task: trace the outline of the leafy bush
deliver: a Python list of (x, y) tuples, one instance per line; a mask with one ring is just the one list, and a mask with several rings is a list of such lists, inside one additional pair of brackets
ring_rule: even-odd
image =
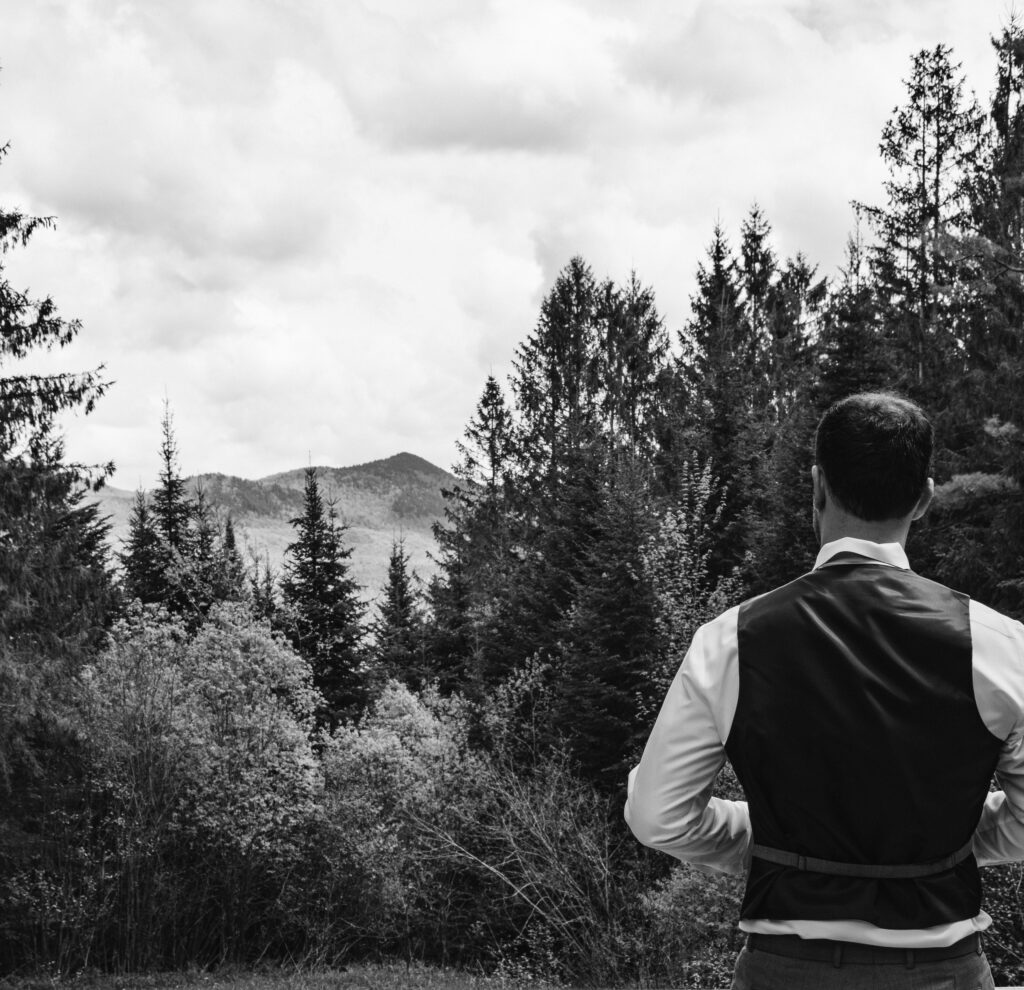
[(83, 772), (76, 803), (50, 812), (41, 821), (53, 851), (6, 878), (0, 887), (0, 910), (7, 921), (6, 936), (19, 945), (23, 962), (69, 968), (85, 965), (127, 969), (214, 962), (246, 956), (256, 931), (276, 928), (278, 904), (297, 861), (301, 861), (322, 785), (309, 737), (316, 698), (308, 665), (239, 605), (216, 608), (192, 640), (177, 621), (152, 608), (136, 608), (113, 630), (107, 646), (82, 675), (78, 715)]
[(730, 985), (734, 960), (742, 946), (743, 938), (737, 927), (743, 884), (742, 878), (703, 872), (686, 864), (676, 864), (669, 875), (643, 897), (644, 921), (648, 935), (645, 943), (644, 968), (647, 979), (657, 985), (702, 988), (724, 987)]
[(325, 864), (334, 876), (345, 877), (351, 895), (337, 906), (332, 931), (323, 933), (323, 939), (353, 947), (446, 961), (466, 953), (465, 934), (478, 912), (474, 892), (479, 888), (462, 861), (436, 836), (463, 836), (486, 802), (481, 775), (482, 759), (469, 748), (469, 708), (459, 698), (443, 698), (429, 689), (420, 697), (396, 682), (389, 683), (358, 726), (341, 727), (327, 744), (322, 758), (326, 783), (324, 813), (329, 845)]
[(653, 586), (657, 605), (653, 623), (663, 646), (651, 678), (659, 706), (698, 627), (724, 611), (740, 599), (742, 591), (741, 581), (735, 576), (713, 578), (710, 566), (715, 530), (725, 509), (721, 499), (716, 503), (717, 485), (709, 462), (702, 466), (683, 464), (676, 503), (664, 512), (652, 537), (642, 549), (644, 567)]

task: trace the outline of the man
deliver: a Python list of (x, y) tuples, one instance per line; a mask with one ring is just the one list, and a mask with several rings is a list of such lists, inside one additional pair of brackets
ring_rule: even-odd
[[(1024, 626), (910, 571), (904, 548), (910, 524), (925, 513), (931, 498), (932, 426), (917, 405), (889, 394), (861, 394), (839, 401), (826, 412), (817, 429), (812, 473), (814, 526), (821, 548), (813, 570), (788, 584), (730, 610), (698, 630), (664, 701), (640, 763), (630, 774), (626, 818), (639, 841), (705, 869), (748, 875), (739, 925), (749, 936), (736, 965), (733, 988), (993, 986), (978, 934), (992, 921), (982, 910), (978, 866), (1024, 859)], [(749, 801), (711, 799), (711, 786), (728, 756)], [(988, 793), (993, 771), (1003, 791)]]

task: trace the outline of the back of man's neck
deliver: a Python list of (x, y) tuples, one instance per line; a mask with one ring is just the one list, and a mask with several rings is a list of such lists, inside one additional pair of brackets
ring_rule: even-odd
[(901, 547), (905, 547), (909, 526), (901, 520), (866, 521), (847, 514), (841, 514), (838, 518), (822, 520), (821, 531), (821, 546), (843, 538), (852, 538), (879, 544), (898, 543)]

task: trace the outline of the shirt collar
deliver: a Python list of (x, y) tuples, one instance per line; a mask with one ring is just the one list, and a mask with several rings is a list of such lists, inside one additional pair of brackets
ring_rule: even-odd
[(815, 562), (815, 568), (820, 567), (837, 554), (845, 552), (857, 554), (884, 563), (909, 570), (909, 562), (903, 547), (897, 542), (880, 544), (854, 537), (844, 537), (821, 546)]

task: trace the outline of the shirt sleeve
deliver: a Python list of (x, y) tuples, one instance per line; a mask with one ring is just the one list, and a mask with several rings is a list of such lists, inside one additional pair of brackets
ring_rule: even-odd
[(738, 693), (738, 668), (736, 652), (736, 609), (731, 610), (698, 631), (666, 695), (638, 766), (629, 775), (625, 819), (639, 842), (710, 872), (742, 874), (749, 862), (750, 826), (747, 803), (710, 797), (715, 778), (727, 759), (724, 746), (735, 710)]
[(979, 866), (989, 866), (1024, 860), (1024, 735), (1019, 725), (1004, 742), (995, 774), (995, 783), (1000, 789), (988, 794), (973, 841), (973, 851)]
[(972, 601), (971, 608), (975, 698), (980, 715), (992, 734), (1004, 740), (995, 773), (996, 790), (988, 795), (973, 839), (973, 851), (980, 867), (1024, 860), (1024, 626)]

